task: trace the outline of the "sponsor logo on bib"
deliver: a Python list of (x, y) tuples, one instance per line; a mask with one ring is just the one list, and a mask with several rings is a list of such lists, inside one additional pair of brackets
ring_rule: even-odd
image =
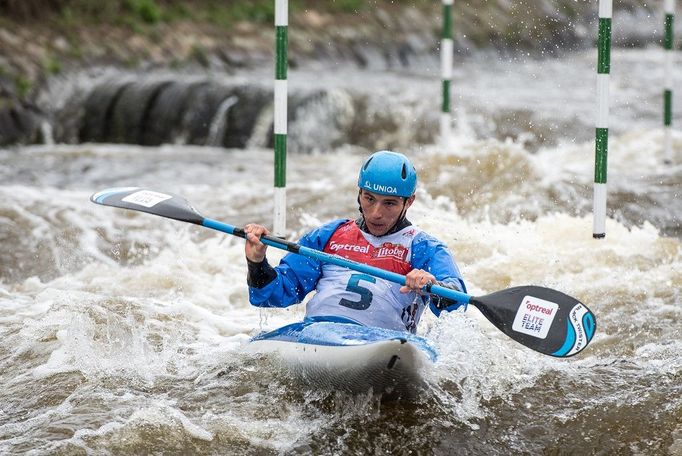
[(390, 243), (384, 243), (373, 252), (373, 257), (378, 258), (392, 258), (400, 261), (404, 261), (408, 253), (408, 249), (402, 245)]
[(369, 244), (364, 245), (342, 244), (336, 242), (332, 240), (329, 245), (329, 249), (334, 253), (342, 251), (349, 252), (354, 252), (366, 254), (369, 253), (370, 248)]

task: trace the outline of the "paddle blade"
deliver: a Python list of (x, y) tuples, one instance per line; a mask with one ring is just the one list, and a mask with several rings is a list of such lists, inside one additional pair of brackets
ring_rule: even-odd
[(91, 201), (97, 204), (144, 212), (168, 218), (201, 225), (204, 219), (191, 205), (187, 200), (180, 196), (136, 187), (127, 187), (125, 188), (112, 188), (104, 190), (94, 194), (90, 198)]
[(596, 330), (596, 317), (584, 304), (572, 297), (552, 289), (534, 286), (522, 286), (508, 289), (480, 297), (472, 298), (470, 303), (479, 309), (488, 320), (511, 338), (528, 347), (541, 353), (557, 357), (570, 357), (582, 351), (592, 339)]

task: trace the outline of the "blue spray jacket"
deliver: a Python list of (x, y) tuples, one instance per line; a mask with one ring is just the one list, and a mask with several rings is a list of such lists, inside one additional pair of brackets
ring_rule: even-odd
[[(319, 292), (308, 302), (307, 315), (318, 316), (321, 311), (324, 315), (342, 316), (362, 324), (404, 330), (413, 332), (427, 303), (435, 315), (442, 312), (421, 295), (418, 300), (416, 293), (401, 294), (397, 292), (400, 286), (381, 279), (358, 274), (341, 267), (322, 263), (321, 261), (291, 253), (286, 255), (275, 269), (277, 275), (275, 279), (261, 288), (249, 287), (250, 304), (261, 307), (286, 307), (301, 302), (313, 289)], [(411, 227), (416, 233), (411, 241), (409, 263), (412, 269), (422, 269), (432, 274), (439, 281), (465, 293), (466, 288), (457, 265), (444, 243), (418, 229)], [(322, 251), (340, 227), (356, 227), (345, 218), (325, 224), (305, 234), (299, 241), (299, 245)], [(353, 302), (342, 297), (340, 306), (337, 298), (334, 306), (318, 303), (315, 299), (330, 294), (326, 288), (334, 285), (324, 285), (326, 281), (338, 284), (339, 289), (333, 293), (342, 295), (350, 291), (371, 296), (373, 292), (388, 296), (394, 303), (360, 305), (363, 298), (359, 296), (360, 302)], [(461, 304), (454, 304), (443, 310), (450, 311), (458, 308)], [(375, 241), (385, 239), (362, 233)]]

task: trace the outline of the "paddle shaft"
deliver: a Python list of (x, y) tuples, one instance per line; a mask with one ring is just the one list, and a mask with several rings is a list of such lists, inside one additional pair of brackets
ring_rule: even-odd
[[(333, 255), (272, 236), (264, 235), (260, 239), (263, 244), (313, 259), (362, 272), (402, 285), (406, 284), (406, 277), (403, 275), (347, 259), (339, 256)], [(426, 292), (434, 294), (462, 303), (470, 303), (472, 298), (468, 294), (437, 285), (433, 284), (424, 288)], [(202, 226), (226, 233), (246, 239), (246, 234), (243, 229), (215, 220), (208, 218), (204, 218), (202, 222)]]

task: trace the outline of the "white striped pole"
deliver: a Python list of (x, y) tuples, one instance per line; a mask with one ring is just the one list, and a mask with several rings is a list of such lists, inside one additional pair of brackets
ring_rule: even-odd
[(443, 0), (443, 10), (441, 52), (442, 99), (442, 104), (440, 120), (440, 129), (441, 143), (443, 146), (447, 145), (451, 135), (451, 131), (452, 121), (450, 105), (450, 88), (452, 76), (453, 60), (452, 15), (452, 10), (453, 0)]
[(595, 169), (593, 203), (593, 238), (605, 238), (605, 232), (607, 183), (608, 128), (609, 112), (610, 52), (611, 44), (612, 12), (612, 0), (599, 0), (599, 9), (598, 52), (597, 77), (597, 92), (598, 102), (596, 128), (595, 155)]
[(275, 68), (274, 98), (274, 212), (273, 235), (280, 237), (285, 237), (286, 227), (286, 158), (287, 136), (287, 106), (288, 88), (287, 79), (288, 57), (288, 0), (275, 0), (275, 37), (276, 45)]
[(664, 48), (664, 69), (665, 73), (664, 92), (663, 94), (664, 100), (664, 160), (672, 162), (673, 157), (672, 148), (672, 113), (673, 65), (673, 33), (674, 15), (675, 9), (674, 0), (665, 0), (665, 16), (664, 25), (665, 29)]

